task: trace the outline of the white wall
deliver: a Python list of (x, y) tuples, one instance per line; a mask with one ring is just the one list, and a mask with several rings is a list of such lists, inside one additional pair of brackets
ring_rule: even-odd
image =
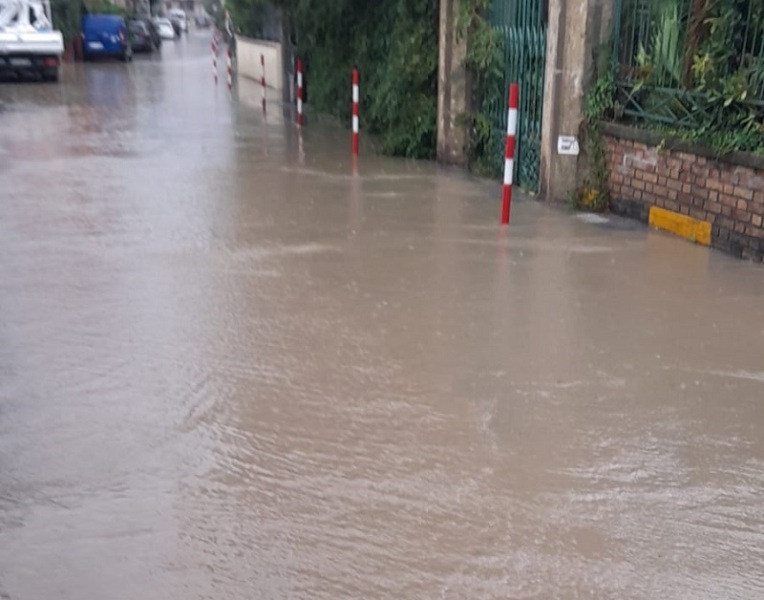
[(236, 41), (238, 74), (259, 81), (262, 75), (261, 54), (265, 59), (265, 74), (267, 87), (279, 90), (283, 89), (282, 49), (280, 43), (258, 40), (237, 36)]

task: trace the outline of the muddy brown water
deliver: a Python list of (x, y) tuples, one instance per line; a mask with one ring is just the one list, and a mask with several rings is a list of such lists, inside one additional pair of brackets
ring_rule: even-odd
[(0, 84), (0, 598), (15, 600), (208, 599), (732, 599), (764, 599), (764, 270), (614, 218), (598, 224), (521, 198), (508, 231), (497, 228), (499, 186), (432, 165), (376, 157), (366, 148), (354, 171), (348, 131), (314, 123), (299, 134), (274, 103), (263, 123), (256, 85), (242, 82), (238, 100), (211, 83), (207, 33), (197, 33), (129, 66), (108, 62), (67, 68), (61, 86)]

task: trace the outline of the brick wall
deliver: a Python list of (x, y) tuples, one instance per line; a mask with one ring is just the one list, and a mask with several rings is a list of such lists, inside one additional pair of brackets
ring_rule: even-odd
[(718, 159), (706, 151), (676, 144), (672, 149), (659, 148), (660, 139), (652, 133), (605, 123), (605, 140), (610, 162), (610, 191), (613, 211), (647, 221), (650, 207), (655, 206), (686, 215), (712, 224), (712, 246), (741, 257), (761, 262), (764, 257), (764, 160), (755, 156), (740, 154)]

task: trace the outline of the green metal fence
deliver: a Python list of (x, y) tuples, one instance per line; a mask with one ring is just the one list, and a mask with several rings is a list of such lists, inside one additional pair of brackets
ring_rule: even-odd
[(493, 0), (491, 10), (491, 21), (503, 43), (505, 72), (502, 93), (493, 95), (494, 99), (487, 107), (491, 118), (497, 147), (493, 152), (503, 166), (503, 149), (506, 137), (508, 89), (509, 83), (518, 83), (520, 87), (520, 101), (515, 166), (515, 182), (520, 187), (532, 192), (538, 191), (546, 41), (546, 26), (544, 16), (544, 0)]
[(748, 106), (755, 113), (764, 108), (764, 0), (616, 0), (613, 44), (614, 68), (619, 101), (624, 117), (637, 121), (648, 121), (680, 127), (699, 127), (714, 119), (715, 112), (732, 104)]

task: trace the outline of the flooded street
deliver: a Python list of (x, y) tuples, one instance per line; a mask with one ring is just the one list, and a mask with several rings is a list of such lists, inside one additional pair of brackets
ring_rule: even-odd
[(133, 64), (101, 63), (67, 67), (60, 85), (0, 83), (0, 600), (474, 599), (759, 600), (764, 597), (764, 269), (613, 217), (600, 223), (526, 199), (515, 202), (510, 229), (498, 228), (500, 185), (432, 164), (378, 157), (366, 146), (355, 169), (350, 158), (350, 131), (312, 122), (300, 134), (273, 101), (264, 123), (256, 84), (243, 81), (236, 99), (212, 83), (208, 32), (191, 32), (187, 39), (164, 45), (161, 58), (137, 57)]

